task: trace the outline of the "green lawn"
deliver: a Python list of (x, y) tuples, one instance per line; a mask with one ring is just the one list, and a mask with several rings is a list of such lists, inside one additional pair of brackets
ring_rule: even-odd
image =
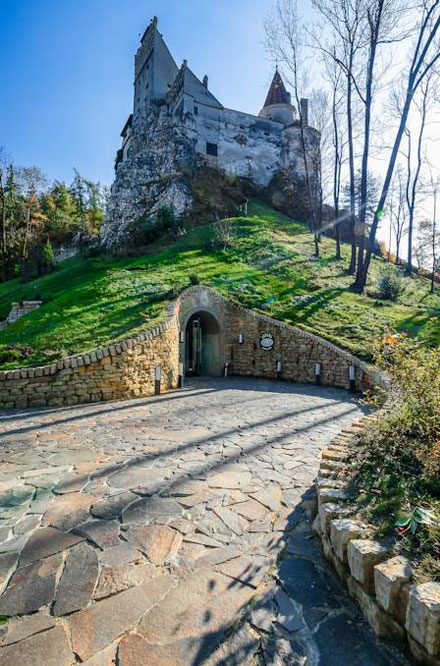
[[(429, 282), (421, 277), (407, 278), (405, 291), (397, 303), (381, 301), (371, 296), (360, 296), (347, 290), (353, 278), (344, 275), (349, 248), (343, 247), (343, 262), (333, 261), (334, 242), (323, 237), (320, 247), (321, 259), (313, 260), (313, 239), (304, 227), (261, 203), (253, 203), (247, 217), (236, 218), (233, 223), (235, 233), (231, 249), (225, 252), (213, 248), (213, 230), (210, 225), (191, 229), (185, 235), (160, 241), (150, 247), (148, 254), (141, 257), (116, 260), (92, 259), (69, 259), (52, 274), (27, 283), (15, 280), (0, 285), (0, 318), (5, 318), (13, 301), (41, 298), (44, 306), (0, 332), (0, 345), (16, 344), (29, 347), (27, 358), (3, 364), (3, 368), (40, 364), (68, 355), (91, 350), (157, 323), (165, 316), (166, 306), (179, 292), (194, 282), (209, 285), (246, 306), (314, 332), (366, 359), (370, 359), (375, 340), (388, 328), (408, 331), (412, 335), (440, 344), (440, 290), (429, 296)], [(375, 258), (372, 263), (369, 291), (373, 294), (376, 279), (383, 262)]]

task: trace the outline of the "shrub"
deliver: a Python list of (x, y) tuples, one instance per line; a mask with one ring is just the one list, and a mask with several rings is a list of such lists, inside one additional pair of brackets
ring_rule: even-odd
[(378, 294), (379, 298), (386, 300), (396, 301), (399, 296), (402, 292), (404, 287), (402, 278), (393, 267), (387, 265), (381, 272), (378, 278), (377, 282)]
[(214, 243), (215, 249), (219, 249), (225, 251), (231, 247), (235, 234), (232, 220), (228, 218), (220, 219), (217, 215), (216, 221), (213, 226), (214, 236)]
[(389, 410), (375, 423), (365, 428), (359, 437), (357, 460), (353, 463), (357, 471), (353, 481), (360, 494), (363, 515), (377, 524), (381, 533), (395, 531), (397, 521), (404, 516), (410, 515), (420, 506), (432, 513), (435, 523), (431, 526), (421, 525), (416, 534), (407, 533), (399, 547), (411, 551), (425, 569), (424, 559), (433, 555), (438, 558), (440, 554), (440, 529), (439, 525), (440, 489), (440, 356), (438, 348), (425, 348), (410, 338), (387, 334), (382, 340), (380, 354), (376, 355), (378, 365), (390, 372), (399, 391), (399, 397), (393, 409)]

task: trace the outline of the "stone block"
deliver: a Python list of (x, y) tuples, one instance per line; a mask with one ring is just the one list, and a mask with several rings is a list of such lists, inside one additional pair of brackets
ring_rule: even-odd
[(338, 504), (329, 502), (321, 504), (319, 511), (319, 515), (321, 527), (322, 534), (328, 536), (330, 531), (330, 524), (333, 519), (340, 517), (346, 516), (351, 512), (348, 508)]
[(425, 648), (429, 655), (436, 656), (440, 654), (440, 583), (430, 582), (415, 586), (410, 591), (406, 616), (406, 628), (409, 634), (420, 644)]
[(348, 519), (335, 519), (331, 521), (330, 534), (330, 539), (332, 546), (334, 552), (341, 562), (345, 562), (347, 559), (347, 549), (349, 541), (355, 539), (359, 539), (363, 536), (367, 536), (366, 526), (359, 521)]
[(374, 567), (385, 559), (388, 554), (388, 550), (375, 541), (368, 539), (353, 539), (348, 543), (347, 552), (347, 557), (351, 575), (361, 584), (367, 592), (373, 593), (374, 589)]
[(341, 503), (349, 501), (351, 499), (351, 495), (345, 490), (339, 488), (317, 487), (318, 504), (319, 506), (323, 503), (329, 502), (336, 503)]
[(386, 611), (391, 614), (404, 623), (407, 602), (406, 585), (410, 580), (413, 573), (413, 569), (409, 561), (404, 556), (397, 556), (379, 564), (374, 567), (374, 579), (376, 599), (381, 607)]

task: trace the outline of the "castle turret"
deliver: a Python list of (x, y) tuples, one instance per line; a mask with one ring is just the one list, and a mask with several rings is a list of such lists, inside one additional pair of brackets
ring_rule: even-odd
[(277, 67), (267, 96), (262, 110), (260, 111), (259, 116), (265, 118), (288, 125), (294, 121), (296, 113), (295, 107), (291, 103), (291, 95), (287, 91)]
[(177, 75), (179, 70), (162, 37), (158, 30), (158, 24), (157, 17), (154, 17), (142, 37), (140, 46), (135, 58), (135, 83), (134, 106), (134, 117), (141, 116), (152, 102), (164, 99)]

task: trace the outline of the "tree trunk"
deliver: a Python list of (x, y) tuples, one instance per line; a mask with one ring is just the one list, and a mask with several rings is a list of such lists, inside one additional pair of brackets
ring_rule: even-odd
[(351, 74), (353, 63), (353, 56), (351, 53), (347, 79), (347, 128), (348, 136), (349, 158), (349, 187), (350, 209), (351, 252), (350, 264), (348, 270), (348, 274), (354, 274), (356, 270), (356, 248), (355, 225), (355, 176), (354, 153), (353, 128), (352, 107), (352, 83)]

